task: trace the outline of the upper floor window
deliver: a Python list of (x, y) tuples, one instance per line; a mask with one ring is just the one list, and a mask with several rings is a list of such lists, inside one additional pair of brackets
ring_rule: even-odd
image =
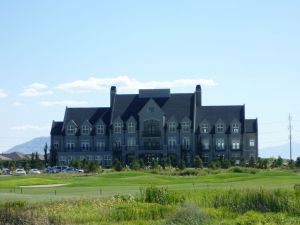
[(104, 125), (97, 125), (96, 128), (96, 134), (104, 134), (105, 128), (104, 130)]
[(90, 127), (87, 125), (83, 125), (81, 128), (81, 134), (84, 135), (88, 135), (90, 132)]
[(136, 126), (134, 122), (129, 122), (127, 126), (128, 126), (128, 133), (135, 133), (136, 129)]
[(239, 124), (235, 123), (233, 124), (232, 125), (232, 132), (235, 133), (239, 133)]
[(249, 146), (251, 147), (255, 147), (255, 139), (250, 139), (249, 142)]
[(149, 106), (147, 110), (148, 112), (153, 113), (155, 110), (156, 109), (152, 106)]
[(224, 124), (220, 123), (219, 124), (218, 123), (216, 127), (217, 133), (224, 133)]
[(57, 150), (59, 149), (59, 144), (60, 143), (56, 142), (54, 144), (54, 149)]
[(208, 133), (209, 131), (209, 125), (207, 123), (203, 123), (201, 126), (201, 133)]
[(121, 123), (117, 122), (118, 123), (114, 123), (114, 133), (121, 133), (121, 127), (122, 127)]
[(76, 129), (73, 125), (69, 125), (68, 127), (67, 125), (67, 135), (74, 135), (76, 131)]
[(130, 147), (136, 146), (136, 141), (135, 137), (129, 137), (127, 140), (127, 146)]
[(175, 150), (176, 148), (176, 138), (174, 137), (169, 137), (168, 140), (168, 148), (171, 150)]
[(182, 132), (185, 133), (191, 132), (190, 131), (190, 122), (182, 122), (181, 124), (182, 128)]
[(86, 151), (88, 151), (90, 147), (90, 145), (89, 141), (81, 141), (81, 150)]
[(224, 150), (225, 148), (225, 140), (222, 138), (218, 138), (220, 139), (216, 139), (216, 149), (219, 150)]
[(75, 148), (75, 143), (72, 141), (67, 141), (66, 144), (66, 149), (69, 150), (74, 150)]
[(236, 139), (233, 139), (232, 142), (232, 148), (233, 150), (237, 150), (240, 149), (240, 140)]
[(176, 131), (176, 122), (169, 122), (168, 125), (168, 131), (171, 133), (175, 133)]
[(207, 139), (203, 139), (202, 142), (202, 148), (205, 150), (209, 150), (209, 140)]
[(183, 149), (187, 150), (190, 149), (190, 138), (188, 137), (183, 137), (182, 141), (182, 145)]
[(101, 151), (105, 149), (105, 141), (104, 140), (100, 140), (96, 142), (96, 149), (99, 151)]

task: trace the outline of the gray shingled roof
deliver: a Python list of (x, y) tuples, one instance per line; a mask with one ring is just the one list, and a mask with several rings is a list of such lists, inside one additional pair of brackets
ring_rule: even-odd
[(53, 135), (61, 135), (62, 128), (63, 126), (63, 122), (59, 122), (53, 121), (51, 130), (50, 134)]
[(210, 126), (213, 126), (213, 130), (217, 121), (220, 119), (226, 124), (226, 133), (230, 127), (231, 123), (235, 120), (238, 120), (242, 125), (243, 126), (244, 125), (245, 113), (245, 109), (243, 105), (239, 105), (237, 106), (202, 106), (197, 108), (196, 123), (198, 125), (200, 125), (203, 120), (205, 120), (209, 122)]
[[(169, 98), (164, 97), (162, 98), (152, 98), (161, 108), (165, 114), (167, 120), (173, 116), (178, 120), (182, 120), (187, 115), (192, 121), (193, 117), (193, 103), (194, 95), (191, 93), (187, 94), (171, 94)], [(143, 107), (151, 98), (139, 98), (138, 95), (131, 94), (129, 95), (116, 95), (115, 100), (114, 108), (112, 114), (112, 120), (113, 120), (120, 116), (123, 121), (127, 121), (132, 115), (138, 122), (138, 113)]]
[(245, 120), (244, 131), (246, 133), (256, 133), (257, 131), (257, 119), (247, 119)]

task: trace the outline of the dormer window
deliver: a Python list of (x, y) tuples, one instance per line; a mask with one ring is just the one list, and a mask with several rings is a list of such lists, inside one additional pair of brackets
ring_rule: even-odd
[(232, 125), (232, 132), (235, 133), (239, 133), (239, 124), (235, 123), (233, 124)]
[(201, 133), (208, 133), (209, 131), (209, 125), (206, 123), (205, 123), (201, 125)]
[(216, 129), (217, 133), (224, 133), (224, 124), (220, 123), (218, 125), (217, 123)]
[(68, 127), (67, 125), (67, 135), (74, 135), (76, 131), (75, 127), (73, 125), (69, 125)]
[(190, 123), (188, 122), (182, 122), (181, 124), (182, 128), (182, 132), (185, 133), (189, 133), (190, 131)]
[(149, 106), (147, 110), (149, 113), (153, 113), (155, 110), (156, 109), (152, 106)]
[(97, 125), (96, 128), (96, 134), (104, 134), (105, 128), (104, 130), (104, 125), (100, 124), (102, 125)]
[(176, 131), (176, 122), (169, 122), (168, 127), (168, 129), (169, 133), (175, 133)]
[(84, 135), (89, 135), (90, 131), (90, 127), (87, 125), (83, 125), (81, 128), (81, 134)]
[(136, 129), (136, 126), (134, 122), (129, 122), (127, 126), (128, 130), (128, 133), (135, 133)]
[(116, 122), (118, 123), (114, 123), (114, 133), (117, 133), (115, 134), (120, 133), (121, 133), (121, 130), (122, 126), (120, 122)]

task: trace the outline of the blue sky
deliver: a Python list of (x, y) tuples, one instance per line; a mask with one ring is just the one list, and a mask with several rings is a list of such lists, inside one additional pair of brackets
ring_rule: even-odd
[(293, 132), (294, 140), (300, 142), (300, 93), (299, 89), (300, 61), (300, 3), (295, 1), (231, 1), (158, 1), (0, 1), (0, 111), (1, 115), (0, 144), (0, 152), (16, 144), (24, 142), (33, 137), (49, 135), (49, 126), (53, 120), (63, 120), (65, 106), (107, 106), (109, 101), (109, 85), (117, 84), (119, 93), (136, 93), (139, 87), (159, 87), (170, 86), (173, 92), (193, 92), (198, 81), (203, 85), (203, 104), (208, 105), (225, 105), (246, 104), (246, 117), (259, 119), (259, 139), (260, 147), (283, 144), (288, 141), (287, 120), (289, 112), (293, 117)]

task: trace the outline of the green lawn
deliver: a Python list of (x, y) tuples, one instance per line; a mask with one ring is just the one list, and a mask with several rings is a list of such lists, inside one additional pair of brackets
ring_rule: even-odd
[[(0, 199), (9, 200), (15, 200), (17, 199), (35, 201), (42, 201), (81, 198), (100, 198), (112, 196), (116, 194), (135, 194), (139, 192), (140, 187), (145, 187), (151, 185), (160, 186), (164, 186), (171, 190), (197, 190), (238, 188), (263, 188), (272, 189), (277, 188), (292, 189), (296, 183), (300, 183), (300, 172), (272, 170), (270, 171), (261, 171), (255, 174), (243, 173), (233, 173), (224, 171), (218, 174), (211, 174), (204, 176), (175, 176), (155, 174), (150, 172), (133, 171), (106, 173), (90, 176), (80, 175), (76, 176), (72, 175), (60, 175), (20, 176), (0, 176)], [(45, 184), (66, 184), (66, 186), (60, 187), (34, 188), (20, 188), (20, 186), (39, 185)]]

